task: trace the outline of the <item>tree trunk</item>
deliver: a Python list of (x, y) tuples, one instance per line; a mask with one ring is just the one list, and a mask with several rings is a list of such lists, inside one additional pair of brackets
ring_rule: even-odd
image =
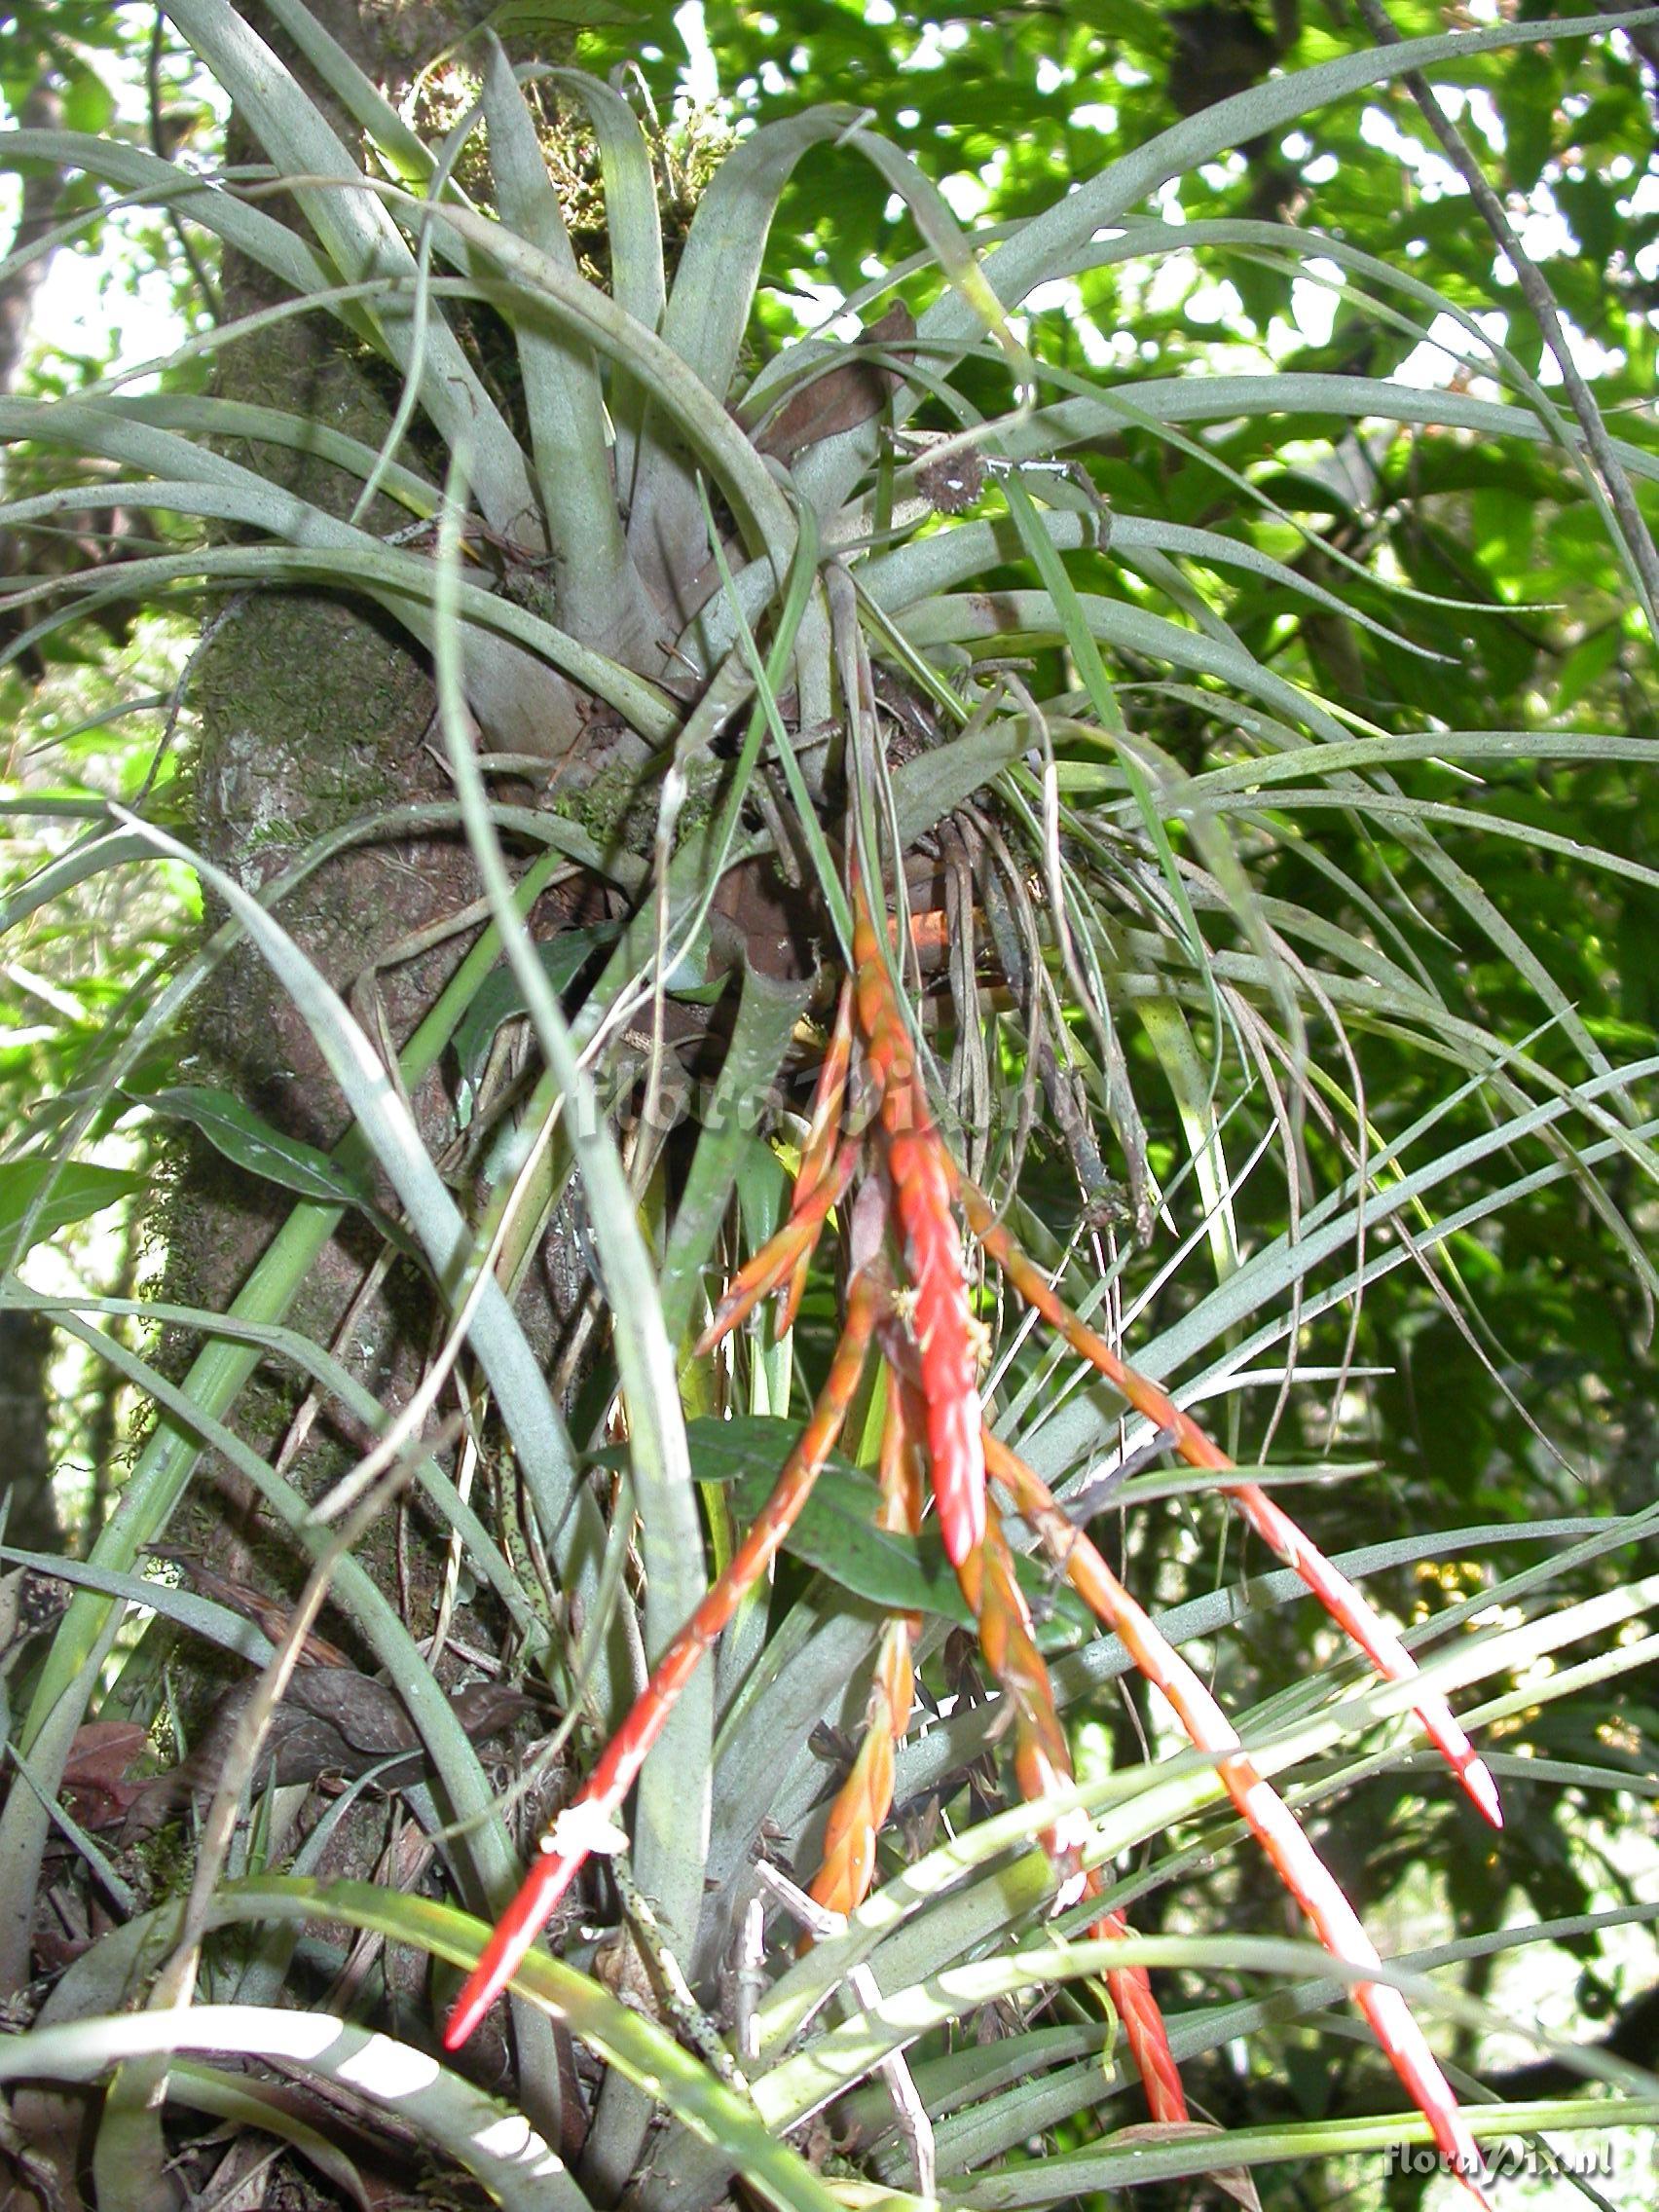
[[(196, 779), (196, 842), (205, 857), (250, 891), (260, 891), (342, 825), (454, 794), (432, 744), (434, 691), (427, 660), (392, 623), (349, 594), (319, 589), (240, 593), (207, 627), (189, 682), (201, 734)], [(476, 937), (477, 922), (427, 941), (479, 899), (478, 874), (460, 830), (365, 840), (328, 860), (281, 901), (277, 919), (350, 1006), (389, 1061), (410, 1036)], [(196, 1000), (190, 1080), (229, 1091), (285, 1134), (326, 1151), (345, 1134), (350, 1119), (307, 1026), (258, 953), (244, 942)], [(436, 1314), (423, 1275), (406, 1261), (376, 1276), (381, 1241), (350, 1218), (311, 1271), (286, 1320), (315, 1343), (329, 1346), (391, 1414), (408, 1401), (430, 1350)], [(389, 426), (398, 391), (392, 373), (362, 356), (329, 316), (285, 319), (221, 352), (217, 387), (224, 397), (301, 414), (378, 445)], [(227, 1310), (293, 1202), (291, 1193), (252, 1178), (203, 1141), (188, 1139), (166, 1211), (166, 1298), (216, 1312)], [(170, 1534), (223, 1572), (293, 1592), (300, 1577), (287, 1540), (274, 1538), (243, 1480), (210, 1457)], [(337, 0), (313, 12), (395, 100), (416, 69), (485, 11)], [(418, 1636), (431, 1620), (449, 1534), (413, 1495), (370, 1531), (358, 1555), (381, 1588), (396, 1595)], [(268, 1460), (278, 1457), (304, 1393), (289, 1369), (267, 1361), (241, 1394), (233, 1420), (238, 1433)], [(527, 1295), (527, 1327), (551, 1350), (586, 1286), (572, 1239), (554, 1237)], [(245, 448), (234, 456), (336, 515), (350, 513), (361, 484), (326, 463), (283, 448)], [(286, 1471), (313, 1494), (358, 1458), (366, 1443), (324, 1414)], [(277, 279), (239, 256), (226, 255), (222, 290), (228, 323), (282, 299)], [(434, 1070), (410, 1100), (424, 1142), (437, 1156), (457, 1133), (443, 1073)], [(254, 0), (241, 10), (317, 99), (349, 146), (356, 135)], [(362, 520), (372, 532), (395, 530), (408, 516), (383, 503)], [(264, 158), (233, 118), (231, 163)], [(121, 1701), (132, 1709), (157, 1659), (157, 1645)], [(224, 1685), (205, 1670), (196, 1707)], [(179, 1369), (198, 1347), (196, 1339), (173, 1347)]]
[[(16, 387), (35, 301), (52, 261), (51, 251), (16, 267), (0, 285), (0, 392), (10, 392)], [(43, 167), (22, 173), (18, 218), (7, 252), (11, 260), (35, 244), (51, 227), (63, 192), (62, 177)], [(43, 76), (23, 100), (16, 118), (20, 129), (46, 130), (60, 127), (63, 100), (52, 77)]]
[(54, 1334), (46, 1317), (27, 1311), (0, 1310), (0, 1497), (7, 1542), (21, 1549), (53, 1554), (62, 1550), (62, 1532), (55, 1508), (50, 1442), (50, 1389), (48, 1370)]

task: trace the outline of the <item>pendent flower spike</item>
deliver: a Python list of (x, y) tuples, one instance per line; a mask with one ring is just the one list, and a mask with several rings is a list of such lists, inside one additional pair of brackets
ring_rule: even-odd
[[(1382, 1963), (1342, 1890), (1210, 1694), (1032, 1470), (984, 1426), (963, 1225), (1017, 1295), (1196, 1467), (1207, 1469), (1248, 1525), (1297, 1573), (1382, 1676), (1413, 1686), (1413, 1711), (1485, 1818), (1501, 1825), (1496, 1787), (1444, 1699), (1425, 1685), (1400, 1640), (1279, 1505), (1238, 1472), (1197, 1423), (1071, 1310), (952, 1158), (937, 1126), (868, 897), (856, 867), (850, 876), (854, 964), (827, 1049), (788, 1221), (728, 1284), (698, 1348), (707, 1353), (774, 1291), (786, 1325), (796, 1313), (807, 1268), (827, 1223), (839, 1208), (849, 1264), (842, 1331), (812, 1415), (757, 1521), (658, 1667), (571, 1808), (561, 1816), (459, 1997), (444, 2037), (451, 2050), (464, 2042), (508, 1981), (621, 1805), (685, 1681), (786, 1541), (841, 1429), (873, 1347), (885, 1366), (887, 1394), (877, 1517), (885, 1528), (912, 1531), (920, 1522), (924, 1481), (989, 1671), (1009, 1705), (1014, 1780), (1028, 1801), (1046, 1800), (1072, 1782), (1070, 1751), (987, 1476), (1001, 1486), (1072, 1586), (1168, 1703), (1194, 1747), (1213, 1757), (1224, 1788), (1328, 1951), (1355, 1971), (1354, 1998), (1451, 2166), (1480, 2201), (1481, 2156), (1433, 2053), (1400, 1993), (1362, 1974)], [(908, 1727), (916, 1624), (901, 1615), (885, 1629), (876, 1652), (864, 1739), (830, 1813), (813, 1897), (842, 1914), (857, 1909), (873, 1878), (877, 1835), (892, 1806), (895, 1750)], [(1150, 1977), (1128, 1967), (1105, 1978), (1156, 2121), (1185, 2121), (1187, 2104)], [(1090, 1825), (1074, 1812), (1042, 1832), (1064, 1904), (1101, 1894), (1100, 1876), (1083, 1863)], [(1091, 1932), (1110, 1937), (1130, 1933), (1121, 1913), (1104, 1913)], [(866, 1126), (847, 1125), (855, 1098)]]

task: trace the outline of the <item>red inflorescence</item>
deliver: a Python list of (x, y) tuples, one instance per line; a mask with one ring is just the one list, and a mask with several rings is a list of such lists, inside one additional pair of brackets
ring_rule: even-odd
[[(783, 1544), (842, 1424), (873, 1341), (887, 1366), (888, 1419), (882, 1456), (882, 1523), (914, 1528), (923, 1459), (946, 1551), (978, 1626), (982, 1652), (1012, 1713), (1014, 1777), (1026, 1797), (1041, 1802), (1071, 1784), (1070, 1752), (997, 1512), (987, 1496), (987, 1467), (1049, 1548), (1057, 1566), (1165, 1698), (1195, 1746), (1214, 1757), (1224, 1786), (1328, 1950), (1351, 1969), (1381, 1965), (1346, 1897), (1208, 1692), (1034, 1473), (983, 1426), (975, 1329), (958, 1210), (1014, 1290), (1195, 1465), (1216, 1471), (1220, 1489), (1387, 1678), (1415, 1682), (1415, 1711), (1486, 1818), (1502, 1820), (1493, 1780), (1442, 1698), (1425, 1687), (1401, 1641), (1287, 1515), (1236, 1470), (1195, 1421), (1073, 1313), (952, 1160), (935, 1123), (866, 895), (853, 877), (855, 973), (837, 1011), (788, 1222), (727, 1287), (700, 1348), (708, 1351), (764, 1297), (782, 1287), (784, 1319), (793, 1319), (813, 1248), (833, 1209), (858, 1186), (845, 1230), (852, 1262), (842, 1334), (813, 1415), (754, 1529), (663, 1659), (575, 1803), (560, 1820), (464, 1987), (445, 2032), (450, 2049), (461, 2044), (507, 1982), (621, 1802), (685, 1680)], [(815, 1897), (842, 1912), (857, 1908), (873, 1875), (876, 1835), (892, 1804), (894, 1749), (909, 1721), (912, 1624), (892, 1622), (878, 1649), (866, 1739), (831, 1813)], [(1439, 2067), (1400, 1993), (1361, 1974), (1353, 1995), (1447, 2157), (1478, 2199), (1479, 2155)], [(1187, 2109), (1157, 2000), (1144, 1971), (1126, 1968), (1106, 1977), (1157, 2120), (1183, 2120)], [(1090, 1826), (1075, 1812), (1057, 1817), (1042, 1835), (1067, 1900), (1101, 1894), (1100, 1874), (1085, 1865)], [(862, 1137), (845, 1129), (846, 1101), (856, 1094), (873, 1117)], [(1127, 1936), (1121, 1914), (1098, 1918), (1095, 1934)]]

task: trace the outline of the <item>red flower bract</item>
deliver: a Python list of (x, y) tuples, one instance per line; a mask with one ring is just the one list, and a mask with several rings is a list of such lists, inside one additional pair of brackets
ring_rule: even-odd
[[(1495, 1788), (1444, 1700), (1419, 1683), (1410, 1654), (1355, 1589), (1260, 1488), (1244, 1481), (1196, 1422), (1071, 1310), (953, 1161), (936, 1125), (868, 900), (856, 872), (852, 882), (855, 977), (843, 993), (821, 1079), (789, 1221), (728, 1286), (700, 1347), (709, 1350), (770, 1291), (783, 1287), (785, 1318), (793, 1317), (810, 1254), (833, 1209), (857, 1189), (844, 1225), (850, 1270), (842, 1333), (812, 1417), (755, 1527), (663, 1660), (569, 1814), (563, 1816), (462, 1991), (444, 2040), (454, 2049), (503, 1987), (594, 1844), (593, 1824), (613, 1818), (685, 1679), (784, 1542), (842, 1424), (872, 1343), (880, 1346), (889, 1393), (879, 1517), (891, 1529), (915, 1526), (923, 1457), (945, 1549), (978, 1626), (981, 1651), (1012, 1714), (1014, 1776), (1026, 1798), (1042, 1803), (1071, 1784), (1070, 1751), (994, 1501), (987, 1497), (987, 1466), (1048, 1547), (1056, 1565), (1165, 1698), (1195, 1746), (1214, 1757), (1223, 1785), (1328, 1950), (1350, 1969), (1381, 1965), (1346, 1897), (1206, 1689), (1033, 1473), (983, 1427), (967, 1268), (957, 1209), (1015, 1291), (1195, 1465), (1216, 1471), (1219, 1488), (1388, 1678), (1415, 1681), (1415, 1711), (1485, 1816), (1500, 1821)], [(877, 1834), (892, 1801), (895, 1750), (909, 1719), (912, 1626), (901, 1617), (879, 1645), (864, 1744), (831, 1811), (815, 1897), (844, 1913), (857, 1908), (873, 1877)], [(1435, 2058), (1399, 1992), (1361, 1973), (1353, 1995), (1447, 2157), (1478, 2198), (1479, 2155)], [(1184, 2120), (1187, 2108), (1156, 1998), (1144, 1971), (1125, 1969), (1106, 1976), (1156, 2120)], [(1078, 1811), (1057, 1816), (1041, 1833), (1066, 1902), (1100, 1894), (1100, 1875), (1086, 1865), (1090, 1825)], [(863, 1139), (842, 1129), (847, 1099), (857, 1096), (873, 1114)], [(1097, 1934), (1126, 1936), (1121, 1914), (1099, 1917)]]

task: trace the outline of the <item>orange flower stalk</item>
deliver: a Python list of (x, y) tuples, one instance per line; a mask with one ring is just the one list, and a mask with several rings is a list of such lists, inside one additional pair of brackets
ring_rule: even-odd
[[(1328, 1951), (1351, 1967), (1381, 1966), (1381, 1960), (1344, 1894), (1275, 1789), (1250, 1762), (1239, 1738), (1203, 1683), (1126, 1590), (1088, 1535), (1074, 1527), (1039, 1476), (987, 1431), (984, 1445), (988, 1467), (1036, 1530), (1054, 1565), (1111, 1632), (1119, 1636), (1137, 1668), (1164, 1696), (1197, 1750), (1215, 1755), (1218, 1773), (1237, 1810), (1260, 1842)], [(1395, 2070), (1429, 2122), (1441, 2153), (1481, 2203), (1487, 2201), (1476, 2184), (1485, 2166), (1437, 2062), (1401, 1994), (1387, 1984), (1359, 1981), (1352, 1992)]]
[(444, 2033), (445, 2047), (454, 2050), (466, 2041), (525, 1957), (589, 1855), (606, 1847), (606, 1830), (614, 1820), (647, 1753), (661, 1733), (681, 1690), (730, 1620), (744, 1594), (770, 1566), (807, 1500), (818, 1473), (837, 1439), (863, 1370), (876, 1316), (875, 1291), (862, 1275), (854, 1275), (841, 1340), (812, 1415), (761, 1514), (691, 1618), (663, 1653), (647, 1684), (578, 1795), (541, 1839), (540, 1853), (458, 1996)]
[[(827, 1821), (820, 1868), (810, 1892), (817, 1902), (845, 1915), (857, 1909), (870, 1887), (878, 1834), (892, 1805), (895, 1751), (905, 1734), (912, 1695), (911, 1642), (920, 1621), (898, 1615), (885, 1629), (872, 1678), (866, 1733)], [(1069, 1745), (1059, 1724), (1046, 1669), (999, 1521), (987, 1500), (986, 1536), (961, 1577), (980, 1624), (981, 1648), (1015, 1715), (1015, 1777), (1026, 1798), (1038, 1801), (1073, 1780)], [(1106, 1984), (1157, 2121), (1186, 2121), (1189, 2113), (1161, 2015), (1144, 1968), (1109, 1970)], [(914, 1444), (913, 1384), (893, 1373), (883, 1441), (877, 1527), (913, 1531), (920, 1527), (922, 1499)], [(1077, 1870), (1088, 1833), (1088, 1819), (1074, 1813), (1042, 1839), (1075, 1895), (1099, 1894), (1099, 1875)], [(1121, 1937), (1130, 1933), (1122, 1915), (1113, 1911), (1094, 1924), (1094, 1935)]]
[[(923, 1457), (943, 1541), (1013, 1718), (1014, 1778), (1028, 1799), (1044, 1799), (1071, 1783), (1070, 1751), (998, 1515), (986, 1493), (987, 1459), (1084, 1597), (1167, 1699), (1195, 1745), (1214, 1755), (1227, 1789), (1330, 1951), (1359, 1969), (1381, 1966), (1350, 1906), (1276, 1793), (1254, 1768), (1215, 1702), (1030, 1470), (986, 1435), (977, 1387), (977, 1347), (957, 1209), (1018, 1294), (1135, 1407), (1172, 1434), (1184, 1458), (1223, 1475), (1222, 1490), (1388, 1678), (1414, 1682), (1416, 1712), (1488, 1819), (1501, 1820), (1493, 1780), (1443, 1700), (1420, 1684), (1412, 1657), (1361, 1596), (1257, 1485), (1246, 1482), (1191, 1419), (1073, 1313), (952, 1161), (937, 1127), (863, 883), (853, 874), (854, 964), (824, 1060), (789, 1220), (728, 1285), (699, 1348), (707, 1352), (770, 1292), (781, 1290), (784, 1322), (793, 1318), (809, 1260), (830, 1215), (857, 1186), (843, 1228), (851, 1268), (843, 1331), (812, 1418), (755, 1528), (670, 1649), (572, 1807), (560, 1819), (462, 1992), (444, 2039), (455, 2049), (502, 1989), (591, 1850), (608, 1847), (609, 1826), (683, 1683), (786, 1538), (841, 1426), (873, 1338), (888, 1369), (889, 1396), (881, 1464), (881, 1526), (912, 1530), (919, 1521)], [(911, 1703), (913, 1625), (892, 1622), (880, 1643), (865, 1739), (830, 1814), (814, 1898), (845, 1913), (867, 1892)], [(1447, 2155), (1477, 2194), (1478, 2154), (1432, 2054), (1400, 1996), (1383, 1983), (1361, 1980), (1355, 1998)], [(1187, 2109), (1160, 2009), (1145, 1971), (1122, 1969), (1106, 1978), (1156, 2120), (1182, 2120)], [(1079, 1812), (1059, 1817), (1041, 1838), (1059, 1875), (1061, 1903), (1101, 1892), (1100, 1876), (1082, 1867), (1089, 1823)], [(844, 1124), (850, 1097), (872, 1119), (857, 1133)], [(1128, 1934), (1115, 1911), (1095, 1923), (1098, 1934)]]
[[(1048, 1673), (994, 1504), (987, 1500), (987, 1526), (977, 1568), (960, 1579), (977, 1611), (982, 1651), (1014, 1712), (1014, 1778), (1027, 1801), (1036, 1802), (1071, 1786), (1074, 1776), (1069, 1745), (1055, 1708)], [(1175, 2124), (1189, 2120), (1188, 2107), (1162, 2015), (1145, 1968), (1107, 1969), (1105, 1981), (1155, 2121)], [(1055, 1910), (1102, 1888), (1098, 1875), (1080, 1866), (1092, 1825), (1078, 1807), (1040, 1838), (1061, 1878)], [(1093, 1924), (1091, 1935), (1121, 1938), (1132, 1933), (1124, 1915), (1113, 1910)]]
[(936, 1129), (861, 882), (854, 881), (855, 999), (868, 1075), (877, 1091), (885, 1165), (910, 1295), (933, 1489), (947, 1556), (959, 1572), (984, 1534), (984, 1466), (979, 1435), (977, 1355), (972, 1329), (962, 1245), (952, 1206), (948, 1157)]
[[(873, 1875), (877, 1838), (893, 1804), (895, 1750), (906, 1734), (913, 1697), (912, 1645), (921, 1626), (917, 1616), (896, 1615), (884, 1628), (873, 1671), (864, 1739), (830, 1811), (825, 1832), (820, 1868), (809, 1893), (817, 1903), (843, 1916), (855, 1911), (867, 1893)], [(902, 1381), (890, 1374), (881, 1451), (880, 1498), (874, 1525), (885, 1530), (913, 1534), (920, 1529), (923, 1508), (922, 1474)]]
[[(841, 1124), (853, 1045), (853, 996), (850, 982), (841, 989), (835, 1021), (820, 1070), (811, 1121), (803, 1145), (793, 1196), (792, 1222), (801, 1224), (809, 1200), (819, 1195), (840, 1164), (835, 1151)], [(780, 1308), (777, 1325), (780, 1336), (793, 1325), (805, 1285), (812, 1251), (808, 1242), (794, 1261)], [(848, 1176), (856, 1162), (856, 1152), (848, 1162)]]
[[(1014, 1243), (985, 1195), (959, 1173), (953, 1179), (972, 1229), (1020, 1295), (1139, 1412), (1173, 1436), (1176, 1450), (1189, 1464), (1234, 1475), (1234, 1463), (1163, 1391), (1128, 1365), (1058, 1297), (1041, 1269)], [(1252, 1528), (1303, 1580), (1384, 1678), (1412, 1682), (1419, 1673), (1409, 1652), (1357, 1590), (1257, 1484), (1234, 1481), (1219, 1486)], [(1442, 1696), (1419, 1682), (1413, 1708), (1428, 1735), (1457, 1774), (1472, 1801), (1493, 1826), (1502, 1827), (1502, 1814), (1495, 1784)]]

